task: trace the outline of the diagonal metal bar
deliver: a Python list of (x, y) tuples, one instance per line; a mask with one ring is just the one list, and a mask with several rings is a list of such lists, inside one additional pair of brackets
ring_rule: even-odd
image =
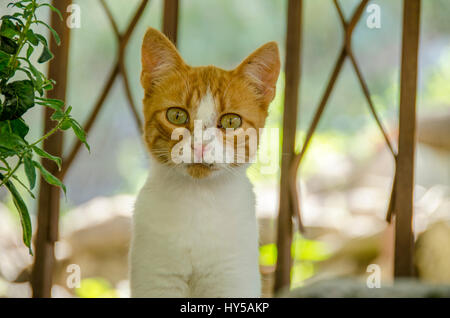
[[(306, 152), (326, 106), (329, 98), (334, 87), (346, 57), (346, 48), (345, 44), (342, 48), (334, 67), (333, 72), (330, 77), (325, 91), (319, 104), (307, 133), (302, 149), (293, 159), (290, 166), (289, 181), (289, 187), (291, 203), (293, 209), (292, 213), (300, 220), (300, 208), (298, 200), (297, 177), (297, 171), (303, 157)], [(298, 229), (302, 230), (303, 228)]]
[(139, 6), (136, 10), (134, 15), (128, 27), (123, 35), (123, 39), (122, 43), (125, 45), (128, 44), (128, 41), (143, 13), (146, 7), (149, 3), (149, 0), (142, 0)]
[(122, 59), (119, 64), (120, 71), (122, 78), (125, 91), (127, 100), (128, 100), (128, 107), (132, 113), (136, 126), (141, 133), (142, 130), (142, 125), (141, 121), (140, 116), (135, 105), (132, 94), (129, 82), (126, 68), (124, 59)]
[[(386, 143), (393, 156), (396, 157), (396, 152), (385, 129), (375, 108), (366, 82), (363, 77), (358, 64), (352, 50), (351, 41), (351, 37), (352, 33), (348, 33), (348, 31), (346, 31), (345, 45), (346, 47), (346, 53), (350, 60), (357, 76), (358, 80), (360, 84), (364, 95), (368, 103), (369, 108), (372, 115), (375, 120), (377, 125), (382, 133)], [(339, 17), (344, 30), (349, 30), (351, 23), (347, 24), (340, 5), (337, 0), (333, 0), (335, 6), (338, 12)], [(363, 9), (367, 2), (361, 2), (361, 3), (357, 10), (356, 9), (356, 14), (362, 14)], [(352, 24), (355, 25), (355, 22)], [(354, 25), (352, 30), (353, 32)], [(352, 17), (352, 21), (354, 20)]]
[[(89, 133), (97, 118), (99, 113), (103, 106), (118, 75), (121, 74), (125, 91), (128, 104), (139, 131), (142, 129), (140, 117), (134, 102), (132, 95), (124, 61), (125, 59), (125, 51), (129, 40), (149, 1), (150, 0), (142, 0), (139, 6), (136, 10), (123, 35), (119, 30), (117, 24), (109, 8), (104, 0), (99, 0), (113, 29), (118, 42), (118, 57), (99, 98), (96, 103), (87, 120), (83, 126), (86, 132)], [(78, 139), (69, 152), (69, 155), (64, 160), (64, 164), (63, 168), (59, 174), (59, 178), (64, 178), (81, 148), (82, 144)]]
[(119, 55), (118, 59), (119, 69), (122, 76), (124, 86), (128, 102), (128, 106), (131, 111), (137, 127), (140, 132), (142, 131), (142, 125), (140, 117), (133, 99), (126, 68), (125, 63), (125, 55), (128, 42), (131, 36), (146, 7), (149, 3), (149, 0), (142, 0), (133, 17), (127, 29), (119, 41)]
[(347, 54), (352, 64), (360, 84), (364, 95), (366, 99), (371, 113), (377, 125), (385, 140), (386, 144), (394, 158), (397, 156), (396, 152), (389, 137), (383, 124), (375, 108), (369, 91), (368, 86), (363, 77), (359, 67), (355, 58), (352, 51), (348, 51)]
[(324, 93), (317, 109), (315, 113), (311, 124), (307, 132), (305, 140), (300, 152), (296, 155), (292, 163), (293, 166), (298, 166), (307, 150), (316, 129), (323, 113), (325, 109), (329, 98), (334, 87), (345, 60), (346, 54), (345, 46), (344, 48), (343, 46), (334, 67), (333, 72), (328, 82), (326, 89)]
[(344, 15), (342, 10), (337, 0), (333, 0), (335, 7), (336, 8), (341, 22), (345, 31), (347, 28), (347, 22)]
[(391, 192), (388, 208), (386, 216), (386, 221), (389, 223), (391, 223), (394, 213), (396, 197), (397, 177), (397, 156), (395, 159), (395, 163), (394, 168), (395, 166), (393, 182)]
[[(351, 45), (351, 39), (346, 39), (346, 44), (347, 54), (350, 59), (357, 76), (358, 80), (360, 84), (364, 95), (368, 103), (369, 108), (372, 115), (375, 120), (378, 127), (381, 132), (390, 151), (394, 158), (396, 168), (397, 162), (397, 153), (394, 148), (386, 130), (383, 125), (374, 106), (372, 99), (371, 99), (368, 87), (363, 77), (353, 52)], [(390, 223), (392, 216), (394, 213), (394, 208), (396, 196), (396, 172), (394, 172), (393, 184), (389, 201), (388, 209), (386, 217), (386, 221)], [(337, 0), (333, 0), (335, 6), (338, 12), (343, 28), (346, 29), (347, 27), (347, 23), (344, 16), (341, 8)]]
[(327, 103), (342, 67), (345, 60), (345, 48), (343, 47), (335, 64), (335, 66), (327, 85), (325, 92), (320, 102), (307, 133), (302, 149), (297, 155), (295, 155), (290, 164), (289, 173), (289, 187), (292, 211), (293, 215), (298, 218), (300, 227), (299, 230), (303, 233), (303, 226), (301, 222), (299, 200), (298, 201), (299, 192), (297, 188), (297, 172), (301, 161), (308, 148), (321, 117), (326, 107)]
[[(346, 32), (347, 34), (347, 41), (350, 45), (351, 39), (351, 37), (356, 26), (362, 15), (364, 11), (364, 9), (369, 1), (370, 0), (362, 0), (356, 9), (353, 13), (349, 23), (348, 23)], [(335, 2), (337, 4), (338, 4), (336, 0)]]
[(317, 109), (307, 133), (304, 144), (300, 152), (296, 156), (292, 164), (298, 166), (300, 163), (307, 149), (315, 131), (319, 122), (326, 105), (329, 97), (336, 82), (338, 76), (342, 67), (344, 61), (348, 53), (348, 39), (351, 39), (352, 33), (357, 22), (360, 18), (363, 12), (363, 10), (368, 1), (369, 0), (363, 0), (357, 8), (352, 16), (351, 21), (348, 25), (345, 21), (339, 6), (338, 5), (336, 0), (334, 0), (335, 4), (338, 6), (340, 14), (339, 14), (345, 27), (346, 36), (345, 39), (345, 44), (341, 50), (340, 54), (336, 63), (332, 74), (329, 81), (326, 89)]
[(107, 16), (107, 17), (110, 22), (116, 36), (119, 40), (120, 40), (122, 36), (120, 32), (117, 24), (114, 18), (113, 17), (112, 13), (109, 8), (105, 1), (106, 0), (100, 0), (100, 2)]
[[(114, 83), (116, 78), (119, 73), (119, 68), (117, 64), (115, 66), (108, 78), (108, 79), (102, 91), (102, 93), (95, 105), (83, 127), (86, 133), (88, 134), (97, 118), (100, 111)], [(68, 156), (63, 160), (64, 164), (59, 174), (59, 178), (63, 179), (67, 173), (78, 153), (83, 143), (77, 140), (70, 151)]]
[(123, 83), (126, 95), (128, 101), (128, 105), (135, 121), (136, 125), (140, 131), (142, 130), (140, 117), (133, 99), (131, 90), (127, 74), (125, 63), (125, 53), (128, 41), (132, 32), (140, 18), (145, 8), (149, 1), (142, 1), (140, 7), (136, 11), (135, 15), (133, 16), (132, 20), (124, 34), (121, 34), (117, 26), (117, 24), (108, 6), (106, 5), (105, 0), (100, 0), (102, 5), (113, 28), (117, 39), (118, 47), (118, 61), (119, 71), (122, 76)]
[[(300, 221), (300, 209), (298, 199), (298, 192), (296, 179), (298, 168), (306, 152), (327, 104), (330, 95), (334, 87), (346, 57), (349, 57), (356, 74), (364, 95), (368, 103), (370, 112), (376, 123), (390, 151), (396, 160), (396, 152), (390, 139), (375, 108), (369, 92), (368, 86), (364, 79), (352, 50), (351, 41), (353, 32), (364, 11), (364, 8), (370, 0), (362, 0), (352, 15), (349, 22), (346, 21), (341, 8), (337, 0), (333, 0), (334, 4), (336, 8), (343, 28), (345, 33), (344, 44), (342, 48), (325, 91), (310, 125), (302, 148), (292, 161), (290, 168), (290, 191), (291, 205), (293, 209), (293, 214), (297, 216)], [(393, 187), (388, 212), (388, 220), (393, 209), (395, 198), (395, 187)]]

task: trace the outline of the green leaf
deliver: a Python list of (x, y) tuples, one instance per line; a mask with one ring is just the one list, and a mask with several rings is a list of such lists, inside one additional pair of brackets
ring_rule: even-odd
[(52, 82), (49, 82), (47, 83), (42, 86), (43, 89), (48, 91), (53, 89), (54, 87)]
[[(17, 190), (13, 183), (9, 180), (5, 183), (5, 187), (8, 189), (12, 196), (13, 202), (19, 214), (21, 222), (23, 233), (23, 241), (25, 245), (29, 248), (29, 252), (32, 256), (33, 254), (31, 246), (32, 228), (31, 221), (27, 207), (20, 194)], [(4, 179), (4, 175), (0, 174), (0, 180), (3, 181)]]
[(18, 12), (11, 15), (5, 15), (1, 17), (1, 20), (13, 20), (22, 26), (24, 26), (24, 24), (21, 19), (17, 18), (22, 16), (23, 15), (19, 12)]
[(0, 156), (3, 158), (13, 157), (16, 156), (17, 152), (13, 150), (9, 150), (0, 146)]
[(53, 175), (38, 162), (37, 161), (33, 161), (34, 165), (40, 170), (41, 174), (47, 183), (51, 184), (52, 185), (60, 187), (64, 192), (66, 195), (66, 188), (64, 184), (57, 178)]
[(29, 187), (25, 185), (17, 176), (13, 175), (11, 177), (19, 183), (28, 193), (33, 199), (37, 199), (36, 198), (31, 190), (31, 189), (27, 188)]
[(48, 45), (47, 41), (45, 37), (39, 34), (34, 33), (36, 34), (34, 34), (38, 39), (44, 46), (48, 46)]
[(75, 119), (71, 118), (70, 119), (71, 126), (75, 134), (78, 138), (85, 146), (88, 150), (90, 153), (90, 147), (86, 140), (86, 135), (82, 127), (81, 126)]
[(24, 159), (24, 169), (29, 182), (30, 187), (31, 191), (35, 186), (36, 182), (36, 171), (32, 161), (31, 156), (25, 156)]
[(20, 118), (10, 121), (10, 125), (13, 133), (14, 133), (24, 139), (26, 135), (27, 135), (29, 131), (29, 127), (28, 126), (22, 118)]
[(4, 36), (0, 36), (0, 51), (2, 51), (8, 54), (14, 55), (17, 51), (19, 46), (15, 41)]
[(32, 147), (36, 154), (40, 156), (41, 157), (49, 159), (55, 162), (60, 170), (61, 170), (61, 166), (62, 162), (61, 158), (52, 155), (48, 153), (42, 149), (36, 146), (34, 146)]
[(13, 120), (19, 118), (30, 108), (34, 106), (34, 86), (32, 81), (28, 80), (23, 80), (21, 81), (16, 81), (9, 84), (2, 90), (3, 95), (5, 96), (5, 100), (3, 105), (3, 109), (0, 115), (0, 121), (7, 120)]
[(39, 5), (39, 7), (46, 6), (48, 6), (53, 12), (57, 13), (57, 14), (62, 22), (63, 18), (63, 17), (60, 11), (52, 5), (48, 3), (42, 3), (44, 4)]
[(41, 55), (38, 60), (38, 63), (44, 63), (50, 60), (54, 57), (53, 53), (51, 52), (47, 46), (44, 46), (43, 51)]
[(46, 23), (42, 21), (38, 21), (36, 22), (44, 25), (49, 29), (53, 36), (57, 45), (61, 45), (59, 44), (61, 43), (60, 38), (57, 32), (50, 26)]
[(29, 67), (30, 72), (31, 71), (35, 78), (35, 86), (38, 90), (43, 84), (45, 79), (45, 75), (43, 74), (35, 67), (33, 65), (29, 60), (25, 60)]
[(65, 130), (67, 130), (71, 128), (72, 127), (72, 123), (70, 118), (67, 118), (63, 120), (60, 126), (60, 129)]
[(16, 36), (18, 36), (20, 35), (20, 31), (12, 21), (8, 19), (2, 19), (2, 23), (0, 29), (0, 35), (10, 39), (12, 39)]
[(33, 46), (29, 45), (27, 51), (26, 55), (27, 57), (28, 60), (31, 56), (34, 50)]
[(6, 148), (6, 149), (19, 151), (22, 148), (26, 146), (26, 144), (24, 140), (19, 136), (15, 134), (8, 131), (2, 131), (1, 134), (0, 143), (0, 147)]
[(8, 66), (10, 59), (10, 55), (2, 51), (0, 51), (0, 76), (5, 77), (9, 74)]
[(39, 44), (39, 40), (35, 33), (30, 29), (28, 30), (26, 35), (28, 40), (32, 45), (37, 46)]
[(52, 105), (57, 106), (57, 108), (61, 109), (64, 105), (64, 101), (58, 99), (46, 98), (42, 98), (38, 97), (37, 99), (40, 101), (44, 102), (43, 103)]
[(66, 115), (65, 114), (62, 110), (57, 110), (52, 114), (51, 119), (55, 121), (59, 121), (63, 119)]

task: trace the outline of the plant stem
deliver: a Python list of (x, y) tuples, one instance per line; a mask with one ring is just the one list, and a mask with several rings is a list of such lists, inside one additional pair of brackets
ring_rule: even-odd
[(56, 126), (46, 134), (38, 140), (29, 145), (28, 147), (32, 147), (38, 144), (44, 140), (48, 138), (59, 130), (63, 121), (64, 120), (60, 120)]
[(8, 172), (11, 168), (6, 160), (7, 159), (1, 158), (0, 157), (0, 161), (2, 161), (8, 170)]
[(23, 157), (21, 156), (19, 156), (19, 159), (16, 165), (13, 170), (10, 171), (4, 178), (0, 184), (0, 188), (1, 187), (8, 182), (12, 175), (15, 173), (22, 163)]
[[(44, 140), (48, 138), (59, 130), (63, 121), (63, 119), (58, 122), (58, 123), (55, 127), (37, 141), (27, 146), (27, 149), (30, 149)], [(0, 183), (0, 187), (7, 183), (8, 181), (11, 177), (17, 170), (20, 166), (22, 162), (24, 154), (28, 151), (23, 151), (19, 156), (19, 160), (14, 169), (9, 172), (4, 178), (2, 182)], [(3, 158), (2, 161), (4, 161)]]
[(19, 46), (15, 54), (10, 61), (10, 65), (14, 68), (17, 61), (17, 59), (23, 47), (26, 42), (26, 38), (28, 30), (29, 30), (32, 23), (32, 19), (35, 11), (36, 9), (36, 1), (34, 0), (32, 2), (32, 6), (31, 11), (32, 9), (33, 14), (30, 14), (27, 20), (24, 28), (20, 35), (19, 40)]

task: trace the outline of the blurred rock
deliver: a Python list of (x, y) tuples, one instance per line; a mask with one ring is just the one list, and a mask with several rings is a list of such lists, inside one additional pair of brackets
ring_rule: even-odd
[(415, 248), (416, 258), (416, 266), (419, 277), (426, 281), (431, 283), (450, 284), (450, 222), (440, 222), (432, 225), (418, 237)]
[(65, 287), (68, 275), (67, 268), (71, 263), (80, 266), (82, 278), (101, 277), (115, 285), (128, 278), (128, 252), (131, 233), (131, 215), (135, 198), (127, 195), (120, 195), (110, 198), (102, 197), (94, 199), (71, 211), (63, 218), (62, 235), (62, 240), (57, 244), (55, 253), (58, 260), (55, 276), (55, 283)]
[(282, 292), (278, 297), (303, 298), (378, 298), (382, 297), (391, 298), (425, 298), (450, 297), (450, 286), (436, 285), (426, 284), (416, 280), (397, 280), (394, 285), (381, 285), (381, 288), (368, 288), (364, 281), (359, 281), (355, 279), (335, 279), (333, 280), (325, 280), (303, 287), (292, 290), (289, 292)]
[(439, 112), (435, 112), (420, 116), (418, 122), (418, 142), (426, 144), (434, 148), (445, 150), (450, 152), (450, 112), (447, 108), (447, 110)]

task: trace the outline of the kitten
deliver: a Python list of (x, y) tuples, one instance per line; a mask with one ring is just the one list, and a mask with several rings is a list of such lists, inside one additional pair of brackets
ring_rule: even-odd
[[(144, 137), (152, 162), (150, 174), (136, 201), (133, 224), (134, 228), (130, 254), (131, 264), (131, 297), (259, 297), (261, 287), (258, 260), (258, 233), (255, 212), (255, 198), (251, 184), (246, 176), (247, 163), (238, 162), (239, 156), (234, 155), (230, 163), (213, 162), (175, 163), (173, 152), (180, 139), (172, 140), (172, 133), (178, 128), (183, 128), (192, 133), (201, 122), (200, 131), (205, 131), (210, 128), (242, 136), (244, 129), (263, 129), (269, 104), (273, 99), (280, 68), (278, 48), (275, 42), (265, 44), (248, 57), (234, 70), (226, 71), (213, 66), (193, 67), (186, 65), (171, 42), (157, 30), (149, 28), (143, 40), (141, 82), (145, 92), (143, 107), (145, 121)], [(216, 133), (209, 143), (196, 147), (187, 139), (193, 153), (190, 158), (206, 158), (210, 152), (227, 148), (236, 138), (226, 138)], [(245, 159), (253, 158), (256, 150), (243, 143), (233, 146), (235, 151), (239, 146), (245, 148)]]

